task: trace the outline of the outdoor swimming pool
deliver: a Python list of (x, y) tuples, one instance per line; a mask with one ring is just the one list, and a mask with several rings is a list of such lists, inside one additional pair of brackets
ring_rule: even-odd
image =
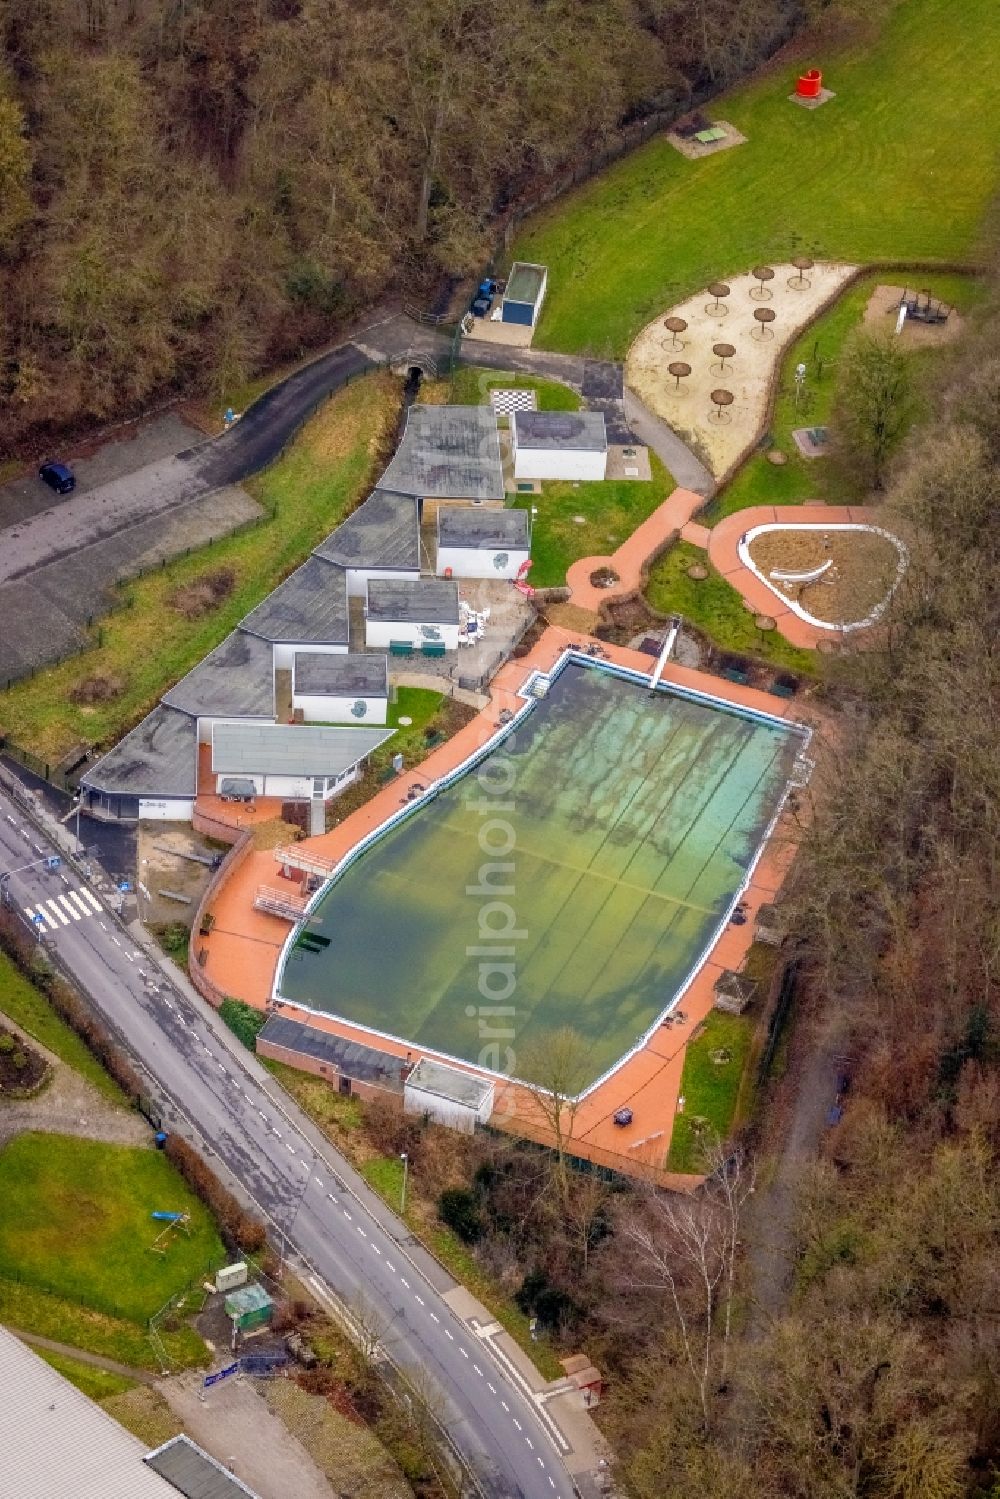
[(547, 695), (481, 761), (369, 846), (320, 893), (309, 921), (292, 935), (278, 974), (281, 997), (445, 1055), (529, 1080), (540, 1073), (547, 1034), (572, 1026), (586, 1047), (588, 1087), (617, 1063), (670, 1006), (705, 953), (738, 893), (782, 797), (803, 738), (799, 728), (661, 688), (653, 695), (635, 678), (574, 658), (552, 679)]

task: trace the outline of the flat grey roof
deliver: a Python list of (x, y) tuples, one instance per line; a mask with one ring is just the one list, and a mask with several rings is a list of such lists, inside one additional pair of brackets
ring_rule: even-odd
[(238, 628), (162, 697), (163, 703), (195, 716), (272, 718), (274, 713), (273, 682), (273, 651), (271, 643)]
[(379, 486), (340, 526), (315, 549), (315, 555), (346, 568), (391, 568), (420, 570), (418, 505), (414, 494), (400, 493)]
[(423, 1056), (406, 1080), (406, 1087), (418, 1089), (474, 1109), (480, 1108), (490, 1097), (494, 1090), (494, 1083), (490, 1080)]
[(193, 797), (196, 792), (197, 770), (197, 726), (195, 720), (183, 712), (161, 705), (156, 708), (135, 728), (81, 777), (81, 784), (109, 794), (172, 797)]
[(367, 605), (368, 617), (375, 620), (435, 624), (457, 624), (459, 620), (458, 585), (453, 579), (421, 578), (416, 580), (370, 579), (367, 588)]
[(273, 591), (241, 623), (241, 628), (271, 642), (327, 644), (347, 644), (349, 639), (347, 590), (347, 578), (344, 569), (313, 555)]
[(399, 1093), (404, 1089), (401, 1074), (404, 1064), (401, 1058), (355, 1041), (351, 1041), (288, 1018), (272, 1015), (258, 1034), (259, 1039), (326, 1063), (341, 1073), (358, 1081), (369, 1082)]
[(517, 411), (511, 414), (512, 429), (516, 446), (531, 449), (588, 451), (604, 452), (608, 449), (604, 412), (583, 410), (576, 412), (542, 411)]
[(333, 654), (298, 651), (294, 655), (293, 688), (294, 693), (322, 695), (388, 697), (387, 658), (381, 655), (355, 654)]
[(180, 1434), (148, 1454), (144, 1460), (147, 1466), (163, 1477), (185, 1499), (248, 1499), (257, 1499), (256, 1494), (184, 1434)]
[(212, 736), (212, 769), (215, 774), (256, 774), (334, 776), (349, 770), (390, 737), (394, 731), (390, 729), (310, 725), (223, 723), (214, 725)]
[(383, 486), (408, 495), (430, 498), (504, 499), (504, 487), (496, 416), (490, 406), (415, 405), (410, 408), (403, 437), (382, 479)]
[(542, 289), (547, 269), (539, 264), (515, 261), (512, 265), (504, 296), (505, 300), (535, 304)]
[(529, 516), (526, 510), (515, 508), (498, 510), (472, 506), (447, 506), (439, 509), (437, 518), (438, 544), (443, 547), (459, 547), (489, 550), (527, 550), (529, 545)]

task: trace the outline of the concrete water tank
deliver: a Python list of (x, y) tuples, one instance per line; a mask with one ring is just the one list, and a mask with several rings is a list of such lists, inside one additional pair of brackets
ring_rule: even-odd
[(798, 78), (796, 92), (799, 97), (811, 99), (818, 98), (822, 89), (822, 71), (814, 68), (809, 70)]

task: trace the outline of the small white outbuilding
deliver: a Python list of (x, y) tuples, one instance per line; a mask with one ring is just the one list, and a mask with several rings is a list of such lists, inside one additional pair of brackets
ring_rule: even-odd
[(599, 481), (606, 477), (608, 447), (604, 413), (599, 411), (516, 411), (511, 414), (510, 424), (515, 480), (548, 480)]
[(492, 578), (515, 579), (530, 557), (530, 518), (526, 510), (516, 508), (493, 510), (472, 506), (442, 507), (437, 513), (437, 550), (436, 571), (439, 576), (476, 579)]
[(486, 1124), (493, 1111), (495, 1086), (492, 1080), (423, 1056), (404, 1081), (404, 1112), (423, 1115), (436, 1122), (463, 1133), (473, 1133), (477, 1122)]
[(415, 651), (425, 655), (440, 655), (458, 648), (460, 614), (457, 582), (443, 578), (421, 578), (410, 581), (371, 578), (368, 582), (365, 624), (365, 643), (368, 648), (388, 649), (393, 656)]
[(385, 656), (362, 654), (335, 655), (298, 650), (294, 656), (292, 691), (293, 710), (301, 715), (305, 723), (349, 724), (356, 723), (385, 725), (387, 716), (388, 700), (387, 662)]

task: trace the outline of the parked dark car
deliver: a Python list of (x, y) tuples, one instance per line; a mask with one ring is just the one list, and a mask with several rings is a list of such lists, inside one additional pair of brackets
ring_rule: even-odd
[(70, 493), (75, 489), (76, 480), (72, 470), (65, 464), (55, 461), (50, 461), (42, 464), (39, 470), (39, 478), (58, 494), (63, 495)]

